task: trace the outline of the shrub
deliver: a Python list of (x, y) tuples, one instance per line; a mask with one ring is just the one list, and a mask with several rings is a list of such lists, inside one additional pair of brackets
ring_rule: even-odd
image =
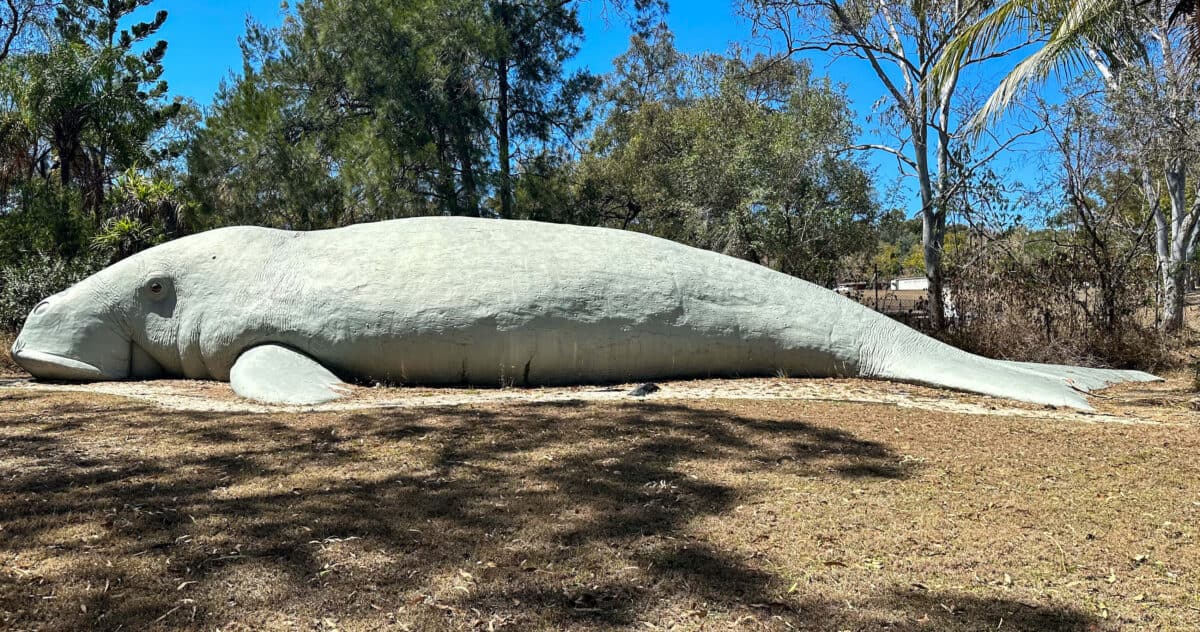
[(103, 265), (95, 257), (78, 257), (72, 260), (45, 254), (34, 254), (18, 263), (0, 268), (0, 330), (14, 332), (18, 330), (31, 310), (44, 298), (63, 290), (93, 273)]
[(1154, 328), (1153, 311), (1154, 299), (1153, 270), (1144, 259), (1132, 260), (1120, 273), (1102, 277), (1084, 260), (1071, 258), (1056, 250), (1049, 255), (1031, 255), (985, 246), (975, 249), (968, 264), (947, 266), (947, 298), (953, 312), (945, 337), (956, 346), (989, 357), (1023, 361), (1157, 370), (1180, 363), (1174, 352), (1180, 343)]
[(161, 241), (161, 235), (152, 226), (148, 226), (138, 218), (129, 216), (113, 217), (106, 221), (93, 239), (93, 250), (102, 253), (110, 253), (109, 260), (112, 263), (153, 246)]
[(6, 375), (19, 374), (23, 373), (22, 368), (16, 364), (9, 352), (14, 342), (15, 334), (0, 330), (0, 376)]
[(59, 258), (74, 258), (87, 252), (94, 229), (92, 219), (81, 211), (82, 202), (77, 190), (65, 190), (55, 184), (35, 181), (23, 184), (10, 192), (0, 216), (0, 268), (21, 264), (40, 253)]

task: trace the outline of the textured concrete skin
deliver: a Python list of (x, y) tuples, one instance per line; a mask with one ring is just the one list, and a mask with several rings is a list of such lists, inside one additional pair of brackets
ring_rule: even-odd
[(237, 394), (248, 399), (279, 404), (308, 405), (326, 402), (342, 396), (348, 390), (340, 380), (321, 364), (301, 353), (278, 345), (266, 344), (253, 347), (241, 354), (230, 371), (230, 384)]
[(823, 288), (752, 263), (633, 232), (519, 221), (437, 217), (396, 220), (307, 233), (252, 227), (225, 228), (179, 239), (123, 260), (48, 300), (34, 310), (14, 346), (14, 359), (38, 378), (87, 380), (163, 376), (229, 380), (240, 357), (259, 345), (274, 345), (288, 352), (283, 381), (270, 375), (270, 356), (248, 358), (234, 385), (251, 397), (296, 381), (294, 402), (307, 401), (311, 380), (325, 381), (290, 355), (302, 354), (344, 379), (428, 384), (511, 385), (624, 382), (693, 377), (787, 375), (795, 377), (858, 376), (925, 384), (1050, 405), (1089, 408), (1081, 392), (1122, 381), (1156, 379), (1151, 374), (993, 361), (957, 350)]

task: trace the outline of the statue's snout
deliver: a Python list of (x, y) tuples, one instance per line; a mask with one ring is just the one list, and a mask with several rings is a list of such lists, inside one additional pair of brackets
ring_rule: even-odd
[(32, 310), (11, 349), (11, 356), (17, 364), (36, 378), (55, 380), (88, 381), (93, 380), (122, 379), (128, 375), (130, 358), (129, 340), (112, 325), (112, 321), (89, 299), (86, 292), (73, 292), (69, 290), (42, 301)]

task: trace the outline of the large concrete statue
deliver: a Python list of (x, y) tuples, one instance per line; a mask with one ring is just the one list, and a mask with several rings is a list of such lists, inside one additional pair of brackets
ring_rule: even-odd
[(33, 310), (13, 348), (14, 359), (38, 379), (111, 380), (173, 376), (229, 380), (237, 394), (267, 402), (311, 404), (339, 397), (345, 379), (425, 384), (528, 385), (622, 382), (662, 378), (789, 375), (795, 377), (857, 376), (932, 385), (1043, 404), (1088, 409), (1082, 392), (1123, 381), (1156, 379), (1146, 373), (995, 361), (957, 350), (823, 288), (752, 263), (633, 232), (530, 222), (459, 218), (413, 218), (305, 233), (253, 227), (225, 228), (179, 239), (130, 257), (43, 301)]

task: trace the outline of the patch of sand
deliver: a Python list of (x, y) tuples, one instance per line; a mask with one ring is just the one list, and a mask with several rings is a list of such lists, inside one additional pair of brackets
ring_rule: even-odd
[[(1186, 423), (1200, 420), (1200, 416), (1189, 410), (1182, 377), (1158, 384), (1132, 384), (1110, 389), (1092, 397), (1095, 413), (1030, 405), (1011, 401), (903, 384), (857, 379), (742, 378), (659, 382), (661, 389), (644, 399), (656, 401), (738, 400), (796, 400), (882, 404), (900, 408), (985, 416), (1020, 417), (1100, 423)], [(0, 381), (0, 391), (9, 390), (88, 392), (125, 397), (148, 402), (169, 410), (204, 412), (323, 412), (397, 408), (405, 409), (465, 406), (500, 403), (607, 402), (637, 400), (628, 393), (635, 385), (522, 388), (438, 388), (375, 386), (354, 386), (347, 397), (321, 405), (300, 407), (262, 404), (238, 397), (227, 383), (189, 380), (160, 380), (133, 382), (53, 383), (15, 378)]]

